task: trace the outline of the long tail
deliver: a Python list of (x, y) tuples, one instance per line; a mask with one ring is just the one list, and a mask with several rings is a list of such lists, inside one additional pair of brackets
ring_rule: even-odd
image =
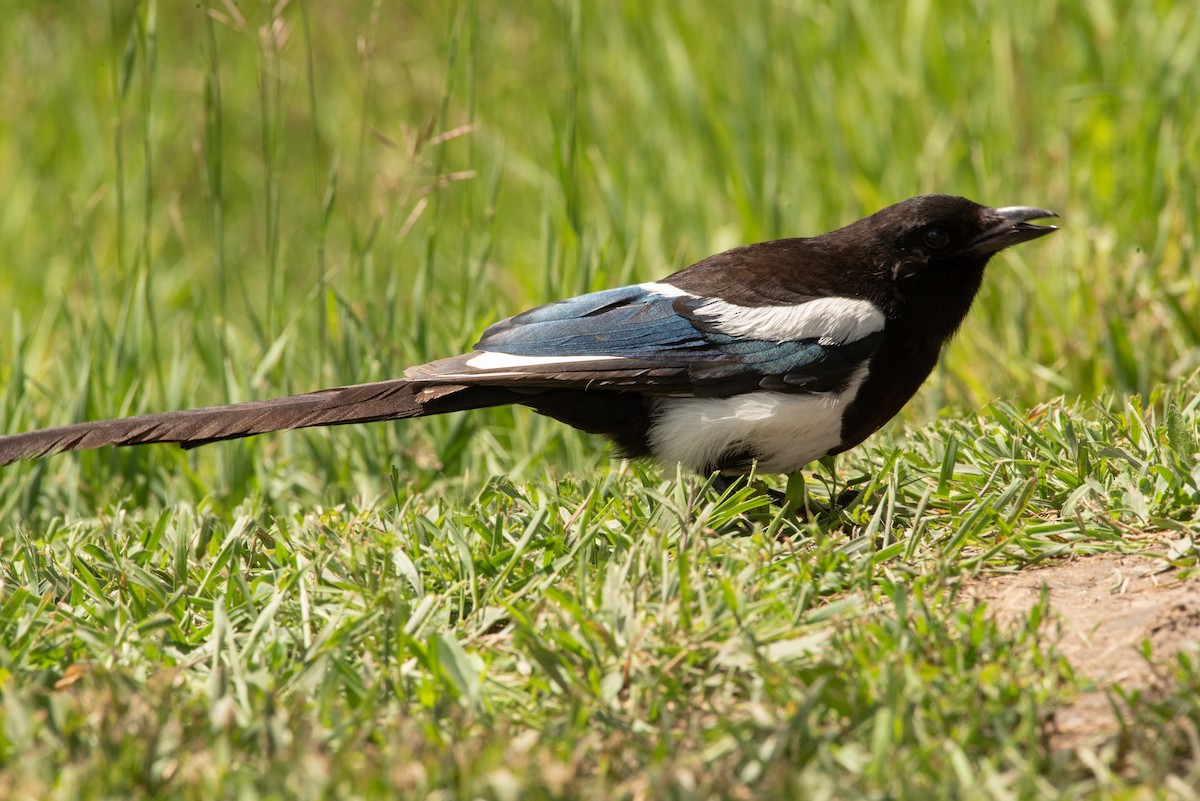
[(290, 397), (84, 423), (0, 437), (0, 465), (60, 452), (155, 443), (177, 443), (188, 449), (213, 442), (282, 430), (402, 419), (505, 404), (519, 399), (510, 391), (501, 387), (414, 384), (406, 378), (328, 389)]

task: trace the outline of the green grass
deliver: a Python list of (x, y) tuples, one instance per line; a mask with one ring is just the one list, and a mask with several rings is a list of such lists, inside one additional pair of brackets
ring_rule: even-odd
[(970, 320), (903, 419), (809, 482), (818, 498), (856, 482), (865, 499), (840, 517), (806, 525), (783, 519), (744, 488), (719, 498), (698, 479), (612, 460), (602, 444), (521, 410), (495, 410), (414, 422), (270, 436), (186, 453), (167, 447), (69, 455), (0, 470), (0, 798), (285, 798), (1195, 797), (1200, 674), (1194, 653), (1180, 655), (1157, 693), (1114, 693), (1124, 734), (1097, 753), (1052, 750), (1052, 714), (1089, 686), (1056, 652), (1045, 601), (1011, 629), (959, 598), (964, 580), (1069, 555), (1156, 547), (1193, 572), (1200, 505), (1200, 260), (1194, 156), (1200, 149), (1200, 14), (1188, 3), (794, 3), (696, 4), (274, 3), (78, 3), (70, 10), (21, 0), (0, 21), (0, 188), (0, 431), (267, 396), (398, 375), (405, 366), (466, 350), (489, 321), (559, 296), (658, 277), (732, 244), (823, 231), (920, 191), (958, 192), (987, 203), (1044, 205), (1062, 212), (1064, 231), (996, 259)]

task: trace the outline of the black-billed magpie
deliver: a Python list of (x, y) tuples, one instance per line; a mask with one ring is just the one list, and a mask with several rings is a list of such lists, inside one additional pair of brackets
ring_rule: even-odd
[(591, 293), (539, 307), (490, 326), (471, 353), (410, 368), (404, 378), (325, 390), (291, 397), (73, 425), (0, 437), (0, 465), (61, 451), (171, 441), (187, 448), (276, 430), (400, 419), (514, 403), (613, 441), (624, 457), (646, 457), (701, 473), (795, 473), (812, 461), (853, 448), (898, 413), (932, 371), (941, 348), (964, 320), (992, 254), (1058, 229), (1030, 222), (1057, 215), (1036, 207), (989, 208), (960, 197), (931, 194), (906, 200), (828, 234), (748, 245), (717, 254), (661, 280)]

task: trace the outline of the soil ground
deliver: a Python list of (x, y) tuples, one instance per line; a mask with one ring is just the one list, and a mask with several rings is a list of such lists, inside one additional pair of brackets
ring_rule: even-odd
[[(1165, 674), (1161, 666), (1182, 648), (1196, 648), (1200, 642), (1200, 579), (1182, 580), (1160, 556), (1113, 554), (1074, 558), (1016, 574), (990, 577), (971, 583), (966, 589), (966, 598), (985, 602), (1000, 621), (1022, 618), (1037, 601), (1043, 585), (1048, 588), (1053, 619), (1051, 625), (1058, 625), (1058, 648), (1078, 674), (1094, 681), (1096, 689), (1080, 696), (1055, 715), (1052, 741), (1055, 748), (1095, 747), (1116, 733), (1119, 728), (1107, 690), (1116, 684), (1127, 690), (1151, 690)], [(1151, 661), (1143, 657), (1143, 643), (1149, 641)]]

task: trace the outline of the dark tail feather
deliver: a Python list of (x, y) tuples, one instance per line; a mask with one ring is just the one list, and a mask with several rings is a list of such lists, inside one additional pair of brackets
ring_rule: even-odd
[(414, 386), (408, 379), (400, 379), (329, 389), (282, 398), (76, 424), (15, 435), (0, 436), (0, 465), (60, 452), (155, 443), (178, 443), (185, 448), (281, 430), (401, 419), (504, 404), (515, 401), (514, 394), (504, 388), (455, 385)]

